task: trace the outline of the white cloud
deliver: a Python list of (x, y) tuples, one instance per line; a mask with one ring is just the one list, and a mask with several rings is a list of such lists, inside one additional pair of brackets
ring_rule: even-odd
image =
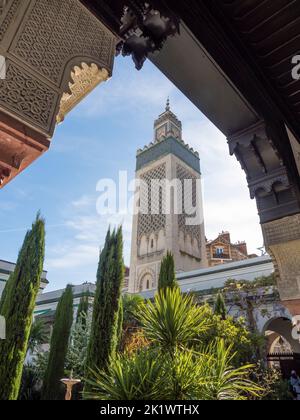
[[(131, 215), (99, 216), (96, 212), (96, 200), (95, 196), (84, 195), (78, 199), (72, 202), (70, 207), (65, 210), (65, 216), (69, 216), (64, 225), (69, 230), (69, 237), (62, 242), (54, 245), (48, 248), (46, 265), (48, 270), (59, 269), (68, 270), (75, 269), (79, 267), (96, 267), (99, 259), (99, 252), (104, 243), (106, 234), (109, 227), (112, 229), (121, 225), (123, 226), (124, 248), (125, 263), (129, 263), (130, 251), (128, 244), (131, 239), (131, 228), (132, 222)], [(91, 281), (91, 279), (86, 280)]]
[(79, 208), (84, 208), (88, 207), (92, 204), (93, 204), (95, 200), (94, 197), (86, 195), (81, 196), (79, 199), (72, 202), (72, 205), (76, 208), (81, 209)]
[(48, 270), (55, 269), (65, 269), (76, 268), (80, 266), (84, 266), (95, 262), (99, 255), (99, 250), (96, 246), (80, 244), (74, 246), (73, 242), (69, 247), (65, 245), (65, 246), (56, 248), (55, 252), (59, 254), (57, 257), (51, 257), (47, 259), (47, 266)]

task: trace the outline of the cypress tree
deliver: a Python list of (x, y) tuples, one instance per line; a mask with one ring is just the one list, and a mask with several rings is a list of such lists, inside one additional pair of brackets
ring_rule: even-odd
[(219, 292), (216, 299), (214, 307), (214, 313), (219, 316), (224, 320), (227, 318), (227, 312), (225, 300), (223, 294), (220, 292)]
[(7, 283), (0, 304), (0, 315), (6, 319), (6, 340), (0, 340), (0, 400), (17, 400), (20, 387), (23, 368), (26, 355), (36, 299), (40, 286), (43, 268), (45, 249), (45, 223), (38, 213), (31, 230), (27, 232), (21, 249), (18, 258), (16, 266)]
[(120, 351), (121, 349), (121, 347), (123, 335), (124, 315), (124, 310), (123, 297), (121, 297), (119, 304), (118, 324), (117, 327), (117, 349), (115, 350)]
[[(115, 356), (118, 345), (120, 329), (122, 310), (122, 299), (121, 294), (124, 278), (123, 243), (122, 228), (120, 227), (117, 232), (112, 232), (108, 231), (104, 247), (101, 253), (99, 263), (97, 275), (97, 284), (94, 303), (91, 336), (88, 351), (86, 375), (88, 380), (91, 374), (91, 371), (99, 369), (100, 370), (106, 369), (111, 359)], [(88, 390), (89, 385), (86, 385), (85, 391)]]
[(158, 285), (158, 290), (161, 291), (167, 288), (171, 288), (172, 289), (178, 286), (176, 279), (175, 266), (174, 258), (172, 254), (168, 251), (166, 255), (162, 260), (159, 278)]
[(55, 315), (55, 321), (52, 334), (50, 346), (50, 350), (48, 362), (43, 385), (42, 398), (44, 400), (58, 400), (63, 399), (63, 387), (60, 381), (64, 376), (64, 369), (65, 363), (73, 320), (73, 297), (72, 286), (68, 285), (65, 290), (58, 303)]

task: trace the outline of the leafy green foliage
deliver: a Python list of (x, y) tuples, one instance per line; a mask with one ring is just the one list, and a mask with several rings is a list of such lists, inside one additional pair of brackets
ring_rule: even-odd
[(251, 333), (247, 327), (244, 318), (235, 319), (229, 316), (224, 320), (220, 316), (215, 314), (209, 305), (203, 305), (202, 307), (203, 316), (206, 320), (208, 326), (207, 330), (201, 333), (199, 337), (199, 341), (202, 345), (209, 346), (211, 342), (217, 339), (223, 339), (226, 346), (231, 346), (232, 350), (235, 354), (233, 361), (234, 366), (241, 366), (242, 364), (256, 362), (256, 352), (258, 348), (263, 349), (265, 345), (265, 338), (259, 334)]
[(80, 323), (85, 323), (89, 310), (89, 293), (87, 292), (81, 297), (77, 312), (76, 321), (76, 323), (82, 322)]
[(222, 320), (225, 320), (227, 316), (227, 310), (225, 300), (223, 294), (219, 292), (216, 299), (214, 306), (214, 313), (222, 318)]
[[(106, 239), (105, 245), (101, 253), (100, 258), (97, 276), (97, 284), (94, 302), (91, 336), (88, 349), (87, 366), (87, 377), (92, 369), (106, 369), (111, 359), (115, 356), (120, 337), (120, 322), (119, 322), (121, 311), (121, 292), (124, 280), (123, 243), (122, 228), (119, 228), (117, 232), (108, 232)], [(89, 386), (87, 383), (87, 391)]]
[(123, 324), (125, 329), (127, 326), (136, 325), (138, 321), (138, 316), (141, 305), (144, 303), (144, 299), (139, 295), (131, 295), (125, 294), (123, 297)]
[(61, 380), (64, 376), (64, 368), (69, 342), (71, 329), (73, 321), (73, 297), (72, 286), (68, 285), (65, 290), (58, 303), (55, 316), (55, 320), (50, 346), (50, 352), (43, 385), (42, 400), (59, 400), (63, 397)]
[[(233, 361), (236, 355), (232, 350), (232, 346), (227, 347), (223, 340), (217, 340), (216, 343), (211, 344), (208, 348), (204, 349), (199, 360), (197, 367), (197, 375), (199, 375), (199, 383), (200, 388), (199, 392), (203, 400), (244, 400), (248, 399), (249, 395), (257, 397), (261, 394), (262, 389), (249, 379), (249, 374), (254, 365), (245, 365), (238, 368), (233, 368)], [(201, 378), (205, 379), (201, 382)]]
[(113, 359), (107, 370), (93, 370), (89, 376), (90, 391), (84, 395), (86, 399), (112, 400), (132, 400), (139, 399), (162, 400), (216, 400), (247, 399), (249, 395), (258, 397), (261, 390), (248, 377), (253, 366), (249, 365), (237, 368), (233, 367), (233, 361), (236, 356), (231, 346), (227, 346), (223, 339), (217, 339), (207, 347), (201, 347), (199, 338), (211, 327), (206, 319), (207, 307), (200, 307), (195, 304), (192, 296), (185, 296), (181, 294), (178, 288), (164, 290), (156, 296), (154, 302), (149, 302), (141, 306), (139, 319), (142, 325), (145, 336), (149, 341), (148, 346), (132, 354), (127, 354)]
[(229, 291), (240, 290), (249, 291), (254, 290), (260, 288), (264, 288), (273, 287), (277, 285), (275, 272), (268, 276), (262, 276), (257, 278), (253, 281), (241, 280), (233, 280), (231, 279), (227, 280), (224, 286), (224, 290)]
[(47, 352), (39, 351), (33, 358), (32, 362), (32, 366), (34, 366), (35, 372), (37, 376), (38, 382), (42, 384), (43, 380), (44, 380), (46, 371), (47, 369), (49, 358), (49, 354), (48, 350)]
[(139, 310), (144, 301), (142, 297), (138, 295), (133, 295), (125, 294), (122, 299), (123, 312), (122, 323), (122, 331), (120, 335), (121, 339), (119, 347), (119, 351), (124, 351), (129, 345), (130, 347), (132, 341), (136, 335), (138, 330), (139, 326), (138, 316)]
[[(282, 379), (282, 375), (280, 370), (266, 367), (265, 364), (262, 363), (257, 365), (256, 369), (252, 372), (252, 378), (264, 389), (261, 399), (271, 401), (286, 401), (293, 400), (293, 396), (291, 392), (289, 381)], [(252, 399), (256, 399), (255, 397)]]
[[(226, 295), (226, 297), (231, 303), (233, 305), (237, 307), (244, 313), (247, 320), (247, 326), (251, 333), (255, 351), (254, 352), (254, 357), (257, 361), (264, 358), (266, 349), (266, 341), (265, 337), (261, 335), (258, 329), (255, 313), (259, 308), (261, 304), (264, 300), (267, 294), (271, 291), (276, 294), (277, 293), (273, 285), (276, 279), (274, 273), (268, 277), (263, 277), (257, 278), (254, 282), (244, 281), (238, 281), (230, 280), (227, 282), (223, 291)], [(262, 316), (267, 316), (269, 312), (264, 309), (260, 311)]]
[(85, 371), (88, 345), (90, 337), (91, 329), (91, 319), (88, 315), (81, 311), (81, 316), (77, 318), (77, 322), (73, 326), (71, 334), (71, 338), (65, 364), (65, 372), (68, 377), (72, 373), (73, 377), (77, 379), (83, 379), (85, 375)]
[(6, 285), (0, 304), (0, 313), (6, 320), (7, 335), (6, 340), (0, 340), (0, 400), (17, 400), (19, 393), (23, 368), (27, 350), (36, 299), (40, 286), (43, 268), (45, 248), (45, 223), (38, 213), (31, 230), (27, 232), (24, 242), (19, 254), (15, 270), (11, 275)]
[(140, 319), (145, 335), (151, 342), (155, 342), (169, 351), (173, 351), (178, 347), (183, 348), (188, 346), (194, 341), (198, 339), (199, 335), (207, 329), (207, 323), (203, 316), (202, 308), (197, 307), (192, 296), (186, 295), (182, 295), (179, 288), (167, 289), (163, 293), (159, 293), (155, 296), (154, 303), (148, 302), (141, 307), (140, 315)]
[(91, 372), (89, 383), (90, 392), (84, 394), (85, 399), (102, 400), (155, 400), (160, 398), (162, 390), (160, 386), (160, 382), (162, 370), (162, 365), (160, 360), (154, 353), (148, 352), (140, 352), (131, 356), (123, 355), (116, 357), (108, 368), (108, 371), (98, 371)]
[(163, 259), (161, 263), (160, 273), (158, 283), (158, 291), (161, 291), (167, 288), (172, 288), (170, 289), (177, 287), (177, 283), (175, 269), (175, 264), (173, 255), (169, 252), (168, 251), (166, 255)]
[(252, 292), (258, 289), (263, 288), (269, 288), (271, 287), (276, 289), (277, 284), (275, 272), (270, 275), (268, 276), (262, 276), (257, 278), (253, 281), (229, 279), (225, 282), (224, 287), (220, 288), (212, 288), (195, 292), (194, 291), (194, 295), (199, 297), (203, 296), (212, 295), (217, 295), (220, 293), (224, 294), (228, 292), (240, 291), (245, 291)]

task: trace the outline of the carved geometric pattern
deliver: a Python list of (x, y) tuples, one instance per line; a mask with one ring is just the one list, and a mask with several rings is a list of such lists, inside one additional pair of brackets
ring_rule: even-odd
[(57, 124), (63, 121), (67, 113), (68, 113), (87, 95), (99, 84), (104, 81), (108, 79), (109, 75), (108, 71), (105, 69), (99, 69), (96, 64), (91, 64), (91, 66), (85, 63), (81, 63), (81, 67), (76, 66), (71, 74), (72, 83), (69, 83), (69, 87), (70, 93), (64, 93), (60, 104), (60, 108), (59, 112), (57, 116)]
[[(66, 113), (70, 110), (101, 81), (106, 79), (111, 74), (115, 52), (115, 36), (86, 8), (77, 0), (23, 0), (0, 0), (2, 15), (0, 15), (0, 40), (1, 54), (7, 57), (8, 65), (8, 79), (1, 82), (1, 111), (14, 115), (24, 123), (36, 128), (48, 137), (52, 137), (54, 131), (61, 98), (61, 114), (57, 120), (61, 121)], [(77, 78), (77, 66), (82, 66), (82, 62), (89, 66), (95, 63), (89, 71), (83, 71), (75, 82), (71, 79), (71, 72), (76, 67), (75, 71), (72, 75)], [(93, 74), (96, 64), (102, 73)], [(88, 78), (83, 80), (83, 74)]]
[(1, 83), (0, 96), (0, 104), (13, 111), (20, 116), (26, 115), (30, 120), (38, 125), (44, 126), (49, 124), (52, 116), (52, 112), (57, 100), (58, 95), (49, 88), (36, 80), (28, 74), (25, 73), (22, 68), (20, 68), (7, 60), (8, 62), (7, 67), (6, 80)]
[[(153, 233), (158, 233), (160, 230), (165, 229), (166, 225), (165, 203), (164, 201), (165, 197), (165, 193), (162, 188), (158, 194), (151, 194), (151, 188), (152, 182), (156, 180), (163, 181), (166, 179), (166, 165), (164, 164), (159, 166), (154, 169), (147, 172), (140, 177), (143, 182), (140, 192), (140, 208), (146, 210), (148, 214), (139, 213), (138, 218), (138, 242), (143, 235), (149, 235)], [(158, 214), (151, 214), (151, 209), (159, 209)], [(146, 190), (144, 190), (143, 185), (145, 185)]]
[[(183, 211), (181, 215), (180, 213), (178, 216), (179, 231), (183, 232), (185, 236), (190, 235), (192, 239), (197, 239), (199, 247), (201, 243), (201, 229), (200, 225), (187, 225), (187, 218), (191, 218), (196, 216), (196, 211), (194, 214), (190, 214), (190, 210), (185, 207), (188, 205), (196, 209), (197, 203), (197, 177), (195, 176), (189, 171), (180, 165), (177, 165), (177, 179), (181, 181), (182, 187), (182, 207)], [(192, 180), (192, 188), (185, 188), (185, 180)], [(177, 192), (180, 193), (180, 191)]]
[(296, 215), (285, 218), (264, 224), (262, 225), (264, 236), (265, 244), (268, 248), (273, 245), (299, 240), (300, 236), (300, 214)]
[(276, 261), (276, 265), (279, 275), (277, 278), (279, 292), (282, 300), (289, 300), (300, 299), (300, 289), (299, 285), (300, 275), (300, 262), (299, 258), (300, 248), (300, 240), (298, 239), (297, 241), (289, 242), (278, 245), (274, 245), (270, 247), (272, 254)]
[(292, 300), (300, 298), (300, 286), (299, 282), (300, 278), (300, 214), (263, 224), (262, 227), (266, 248), (274, 260), (275, 271), (280, 295), (282, 300)]
[(2, 14), (7, 3), (7, 0), (0, 0), (0, 18)]
[(109, 32), (95, 19), (91, 15), (78, 1), (70, 0), (53, 0), (49, 1), (41, 0), (37, 0), (35, 6), (32, 10), (25, 26), (12, 52), (51, 80), (56, 83), (60, 83), (66, 63), (73, 57), (78, 55), (84, 57), (97, 59), (107, 65), (111, 65), (112, 51), (115, 47), (114, 40)]
[[(4, 35), (8, 28), (21, 2), (21, 0), (13, 0), (11, 3), (10, 8), (5, 17), (4, 22), (1, 23), (0, 28), (0, 42), (1, 42), (4, 36)], [(1, 15), (4, 11), (5, 7), (8, 7), (8, 3), (7, 0), (1, 0), (0, 5), (0, 17), (1, 19)]]

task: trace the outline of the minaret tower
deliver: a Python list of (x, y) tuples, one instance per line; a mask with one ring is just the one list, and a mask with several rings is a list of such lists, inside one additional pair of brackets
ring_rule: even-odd
[(136, 177), (137, 181), (136, 202), (139, 206), (139, 212), (133, 216), (133, 221), (129, 293), (135, 293), (156, 288), (162, 259), (168, 250), (174, 254), (176, 272), (187, 272), (208, 266), (206, 253), (202, 199), (200, 162), (199, 155), (182, 140), (182, 124), (171, 110), (169, 98), (165, 110), (154, 123), (154, 141), (137, 152)]

